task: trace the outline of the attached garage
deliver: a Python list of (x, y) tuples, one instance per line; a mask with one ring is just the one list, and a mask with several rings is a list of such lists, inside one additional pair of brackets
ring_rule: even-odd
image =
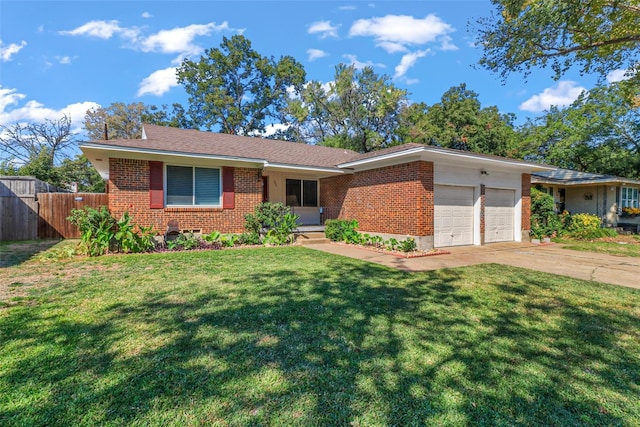
[(485, 243), (504, 242), (514, 240), (514, 220), (515, 190), (503, 189), (487, 188), (485, 191)]
[(441, 247), (465, 245), (469, 245), (473, 244), (474, 193), (474, 187), (442, 185), (434, 185), (434, 247)]

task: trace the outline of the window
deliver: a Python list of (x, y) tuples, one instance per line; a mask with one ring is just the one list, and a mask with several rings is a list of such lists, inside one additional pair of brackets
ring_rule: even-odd
[(286, 205), (294, 207), (298, 206), (309, 207), (318, 207), (318, 181), (306, 180), (286, 179)]
[(621, 198), (621, 208), (638, 208), (639, 206), (638, 192), (638, 188), (622, 187)]
[(220, 169), (216, 168), (205, 168), (174, 166), (167, 166), (166, 171), (166, 194), (167, 206), (220, 206), (221, 198), (221, 182)]

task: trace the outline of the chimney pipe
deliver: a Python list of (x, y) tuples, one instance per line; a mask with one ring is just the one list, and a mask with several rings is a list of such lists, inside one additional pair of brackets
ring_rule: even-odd
[(107, 123), (104, 123), (104, 139), (106, 140), (110, 139), (108, 137), (108, 127)]

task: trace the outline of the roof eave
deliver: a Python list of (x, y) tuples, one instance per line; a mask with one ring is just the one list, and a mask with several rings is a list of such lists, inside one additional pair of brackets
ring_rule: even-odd
[(432, 147), (424, 146), (426, 147), (417, 147), (384, 155), (348, 162), (337, 165), (340, 168), (355, 168), (371, 166), (373, 164), (391, 160), (414, 157), (421, 154), (432, 154), (436, 156), (455, 158), (462, 158), (483, 163), (490, 163), (519, 168), (531, 171), (541, 171), (554, 170), (557, 168), (549, 166), (508, 159), (484, 157), (473, 153), (461, 152), (452, 152), (443, 150), (439, 150)]

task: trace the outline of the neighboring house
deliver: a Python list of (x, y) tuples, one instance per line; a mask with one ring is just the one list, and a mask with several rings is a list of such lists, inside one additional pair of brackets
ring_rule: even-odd
[(159, 232), (165, 232), (169, 220), (176, 220), (182, 230), (234, 232), (243, 232), (244, 216), (262, 201), (280, 202), (291, 207), (305, 225), (323, 224), (327, 218), (357, 219), (361, 232), (399, 238), (414, 237), (421, 248), (427, 248), (521, 240), (528, 237), (530, 226), (530, 173), (553, 168), (511, 159), (417, 144), (408, 144), (364, 154), (348, 150), (289, 142), (148, 125), (144, 125), (143, 139), (94, 141), (81, 144), (80, 148), (108, 183), (109, 208), (116, 217), (128, 210), (136, 223), (153, 227)]
[(614, 226), (621, 224), (627, 224), (640, 225), (640, 215), (628, 215), (629, 209), (639, 209), (639, 199), (640, 181), (612, 176), (582, 172), (564, 169), (556, 169), (551, 171), (533, 172), (532, 177), (532, 184), (553, 195), (558, 213), (565, 211), (572, 213), (587, 213), (599, 216), (605, 225)]

